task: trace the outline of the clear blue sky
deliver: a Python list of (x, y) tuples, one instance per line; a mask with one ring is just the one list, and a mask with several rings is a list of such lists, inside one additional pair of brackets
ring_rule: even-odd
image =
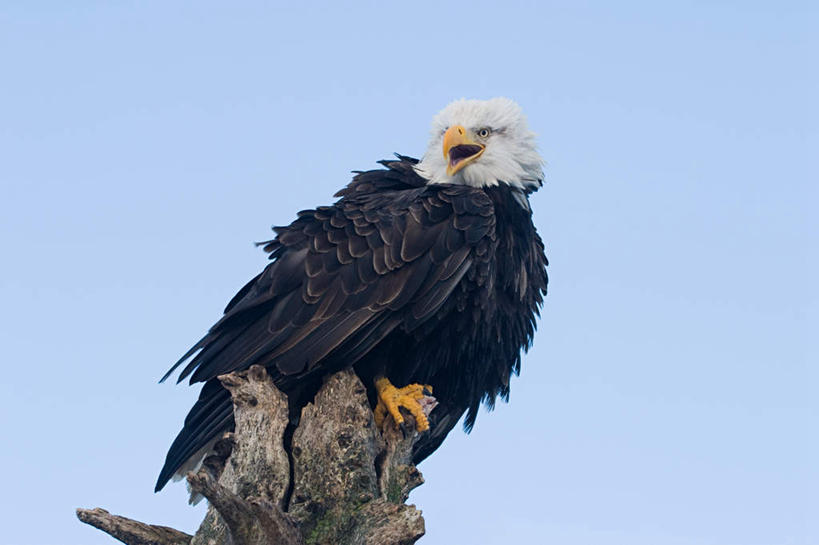
[(192, 531), (203, 511), (186, 507), (183, 485), (153, 495), (153, 480), (197, 390), (155, 382), (219, 315), (228, 298), (265, 264), (265, 256), (250, 243), (269, 237), (269, 225), (289, 222), (298, 209), (329, 203), (354, 169), (366, 169), (393, 152), (422, 154), (432, 116), (453, 98), (507, 95), (522, 103), (547, 161), (547, 185), (532, 199), (537, 226), (547, 244), (552, 282), (535, 344), (513, 384), (511, 403), (481, 415), (471, 436), (456, 432), (421, 468), (428, 482), (410, 497), (425, 511), (428, 544), (477, 543), (792, 545), (819, 543), (819, 371), (817, 367), (819, 205), (819, 9), (815, 2), (519, 2), (369, 3), (309, 7), (260, 2), (4, 2), (0, 8), (0, 359), (0, 414), (4, 544), (111, 544), (112, 539), (74, 520), (74, 508), (100, 506), (135, 518)]

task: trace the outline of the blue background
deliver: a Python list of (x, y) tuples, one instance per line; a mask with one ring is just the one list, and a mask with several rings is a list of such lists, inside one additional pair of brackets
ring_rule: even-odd
[(203, 511), (186, 507), (181, 484), (153, 495), (154, 479), (197, 389), (155, 384), (171, 363), (204, 333), (236, 290), (265, 265), (265, 256), (250, 243), (269, 237), (269, 225), (290, 222), (297, 210), (327, 203), (355, 169), (365, 169), (394, 152), (423, 154), (431, 116), (454, 98), (508, 95), (523, 105), (547, 163), (547, 185), (532, 198), (538, 229), (547, 244), (552, 282), (534, 348), (524, 359), (522, 377), (513, 381), (511, 403), (481, 415), (470, 437), (458, 431), (421, 468), (427, 481), (410, 499), (424, 510), (429, 535), (421, 543), (700, 544), (819, 544), (819, 470), (817, 338), (819, 97), (819, 10), (815, 2), (505, 2), (303, 4), (176, 2), (10, 2), (0, 5), (0, 298), (2, 542), (12, 544), (110, 544), (114, 540), (76, 521), (73, 508), (99, 506), (138, 519), (193, 531)]

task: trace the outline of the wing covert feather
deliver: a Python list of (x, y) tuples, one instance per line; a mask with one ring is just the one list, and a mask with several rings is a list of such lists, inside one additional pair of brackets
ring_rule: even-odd
[[(352, 336), (369, 339), (369, 327), (383, 335), (385, 322), (378, 317), (386, 314), (396, 316), (395, 325), (410, 330), (436, 313), (473, 263), (473, 255), (483, 239), (494, 236), (494, 219), (491, 200), (480, 190), (463, 186), (406, 186), (398, 190), (366, 192), (356, 188), (354, 182), (335, 205), (300, 212), (297, 219), (288, 226), (275, 228), (277, 238), (264, 244), (275, 252), (274, 261), (231, 300), (223, 317), (211, 329), (207, 336), (194, 348), (198, 353), (183, 370), (180, 379), (191, 375), (191, 382), (204, 381), (261, 362), (282, 375), (296, 375), (320, 369), (322, 360)], [(379, 182), (374, 173), (361, 173), (361, 184), (377, 186), (396, 182), (392, 180)]]

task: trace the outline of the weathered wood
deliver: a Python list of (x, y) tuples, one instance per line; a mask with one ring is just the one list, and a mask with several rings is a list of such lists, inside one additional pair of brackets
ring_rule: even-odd
[[(290, 462), (282, 440), (288, 421), (287, 397), (277, 389), (262, 366), (253, 366), (246, 371), (218, 377), (231, 394), (234, 410), (235, 429), (232, 448), (225, 463), (221, 464), (219, 455), (195, 475), (189, 475), (188, 479), (192, 492), (205, 496), (210, 504), (205, 518), (193, 540), (191, 545), (206, 545), (226, 543), (237, 545), (277, 542), (282, 538), (269, 535), (275, 525), (286, 535), (300, 535), (286, 530), (292, 524), (283, 516), (284, 500), (290, 480)], [(259, 505), (271, 505), (270, 520), (258, 517)], [(224, 471), (218, 472), (220, 465), (224, 465)], [(278, 521), (271, 526), (270, 521)]]
[[(231, 394), (234, 402), (235, 432), (222, 438), (198, 472), (187, 476), (192, 493), (206, 497), (210, 503), (207, 515), (195, 536), (110, 515), (103, 510), (78, 510), (78, 517), (130, 545), (156, 544), (161, 545), (270, 545), (410, 545), (424, 535), (424, 522), (419, 509), (404, 504), (411, 490), (424, 482), (421, 475), (411, 462), (412, 445), (419, 439), (411, 415), (402, 431), (390, 421), (383, 433), (376, 427), (364, 386), (351, 369), (329, 376), (312, 403), (304, 407), (288, 453), (283, 440), (288, 421), (287, 399), (275, 386), (263, 367), (253, 366), (248, 370), (219, 377)], [(436, 405), (433, 397), (423, 399), (426, 414)], [(85, 513), (104, 513), (93, 519)]]
[[(396, 510), (389, 502), (403, 504), (402, 492), (390, 497), (380, 482), (380, 474), (405, 473), (404, 466), (392, 467), (395, 462), (405, 462), (404, 458), (387, 453), (408, 452), (418, 435), (414, 432), (405, 437), (391, 425), (388, 429), (389, 446), (378, 430), (368, 403), (364, 386), (352, 371), (343, 371), (330, 377), (318, 393), (314, 402), (303, 408), (300, 425), (293, 436), (294, 491), (289, 512), (298, 519), (307, 543), (326, 544), (412, 543), (424, 534), (424, 524), (419, 512), (413, 506), (404, 506), (408, 512)], [(382, 528), (386, 530), (393, 518), (404, 521), (388, 531), (398, 540), (385, 540)]]
[(188, 481), (192, 491), (203, 495), (210, 503), (209, 510), (213, 516), (206, 518), (193, 540), (192, 545), (198, 543), (218, 543), (227, 542), (236, 545), (258, 545), (276, 543), (299, 545), (302, 543), (301, 535), (293, 520), (277, 506), (258, 496), (242, 498), (215, 480), (207, 470), (203, 469), (196, 474), (188, 474)]
[(193, 536), (169, 527), (150, 525), (124, 517), (113, 515), (101, 508), (76, 510), (77, 516), (81, 521), (93, 526), (107, 533), (120, 541), (129, 545), (189, 545)]

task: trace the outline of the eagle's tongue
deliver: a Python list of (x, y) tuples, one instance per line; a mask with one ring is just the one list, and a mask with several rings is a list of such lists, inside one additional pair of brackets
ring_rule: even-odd
[(465, 144), (452, 147), (449, 152), (449, 161), (451, 165), (454, 165), (461, 161), (478, 153), (482, 150), (481, 146), (466, 144)]

